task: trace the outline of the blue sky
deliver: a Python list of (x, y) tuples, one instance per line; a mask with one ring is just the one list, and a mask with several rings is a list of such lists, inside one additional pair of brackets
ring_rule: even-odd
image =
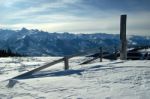
[(128, 15), (127, 24), (127, 33), (130, 34), (146, 35), (150, 35), (150, 19), (149, 21), (150, 13), (150, 0), (0, 0), (0, 28), (15, 29), (19, 29), (23, 27), (25, 27), (29, 29), (38, 29), (51, 32), (63, 32), (84, 33), (93, 33), (97, 32), (110, 33), (119, 33), (120, 15), (122, 14), (126, 14)]

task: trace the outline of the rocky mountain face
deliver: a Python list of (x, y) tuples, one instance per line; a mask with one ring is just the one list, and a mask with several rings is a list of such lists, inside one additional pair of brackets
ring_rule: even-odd
[[(102, 33), (88, 34), (80, 34), (60, 33), (50, 33), (42, 31), (36, 30), (29, 30), (25, 28), (20, 29), (22, 30), (0, 30), (0, 49), (10, 49), (14, 52), (31, 56), (35, 56), (48, 55), (55, 56), (70, 55), (76, 53), (85, 51), (88, 49), (99, 48), (101, 45), (103, 48), (107, 48), (107, 50), (111, 50), (115, 47), (118, 47), (119, 45), (120, 40), (119, 39), (119, 35), (109, 34)], [(128, 45), (132, 46), (139, 45), (150, 45), (150, 37), (138, 36), (128, 36)]]

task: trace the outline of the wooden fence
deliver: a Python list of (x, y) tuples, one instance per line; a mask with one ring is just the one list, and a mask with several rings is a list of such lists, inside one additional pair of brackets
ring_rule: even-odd
[[(46, 64), (42, 66), (37, 68), (30, 71), (17, 76), (10, 79), (9, 82), (8, 87), (10, 87), (14, 85), (14, 80), (12, 79), (16, 79), (25, 78), (33, 74), (34, 73), (49, 67), (53, 65), (57, 64), (61, 62), (64, 62), (64, 69), (67, 70), (69, 69), (69, 59), (77, 56), (80, 56), (94, 52), (94, 53), (98, 51), (99, 52), (99, 56), (96, 57), (92, 59), (86, 61), (80, 64), (85, 64), (95, 60), (99, 58), (100, 58), (100, 62), (102, 62), (102, 58), (108, 55), (103, 55), (103, 48), (101, 47), (99, 48), (98, 48), (86, 51), (87, 52), (83, 52), (76, 54), (68, 56), (64, 56), (64, 57), (54, 61)], [(120, 32), (121, 45), (120, 54), (122, 60), (126, 60), (127, 58), (127, 49), (126, 34), (126, 20), (127, 16), (125, 15), (121, 15)], [(115, 52), (115, 56), (117, 57), (117, 49)]]

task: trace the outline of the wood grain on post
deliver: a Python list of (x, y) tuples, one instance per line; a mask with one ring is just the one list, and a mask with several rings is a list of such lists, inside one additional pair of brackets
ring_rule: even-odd
[(100, 47), (100, 62), (102, 62), (103, 54), (102, 47)]
[(126, 33), (126, 25), (127, 15), (121, 15), (120, 22), (120, 37), (121, 43), (120, 56), (121, 61), (122, 60), (126, 60), (127, 58), (127, 46)]
[(69, 58), (68, 57), (64, 57), (64, 69), (67, 70), (69, 69)]

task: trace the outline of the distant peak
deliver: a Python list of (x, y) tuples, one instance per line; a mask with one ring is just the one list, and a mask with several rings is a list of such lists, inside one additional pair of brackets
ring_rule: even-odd
[(23, 27), (20, 31), (23, 32), (28, 32), (29, 30), (28, 29)]

